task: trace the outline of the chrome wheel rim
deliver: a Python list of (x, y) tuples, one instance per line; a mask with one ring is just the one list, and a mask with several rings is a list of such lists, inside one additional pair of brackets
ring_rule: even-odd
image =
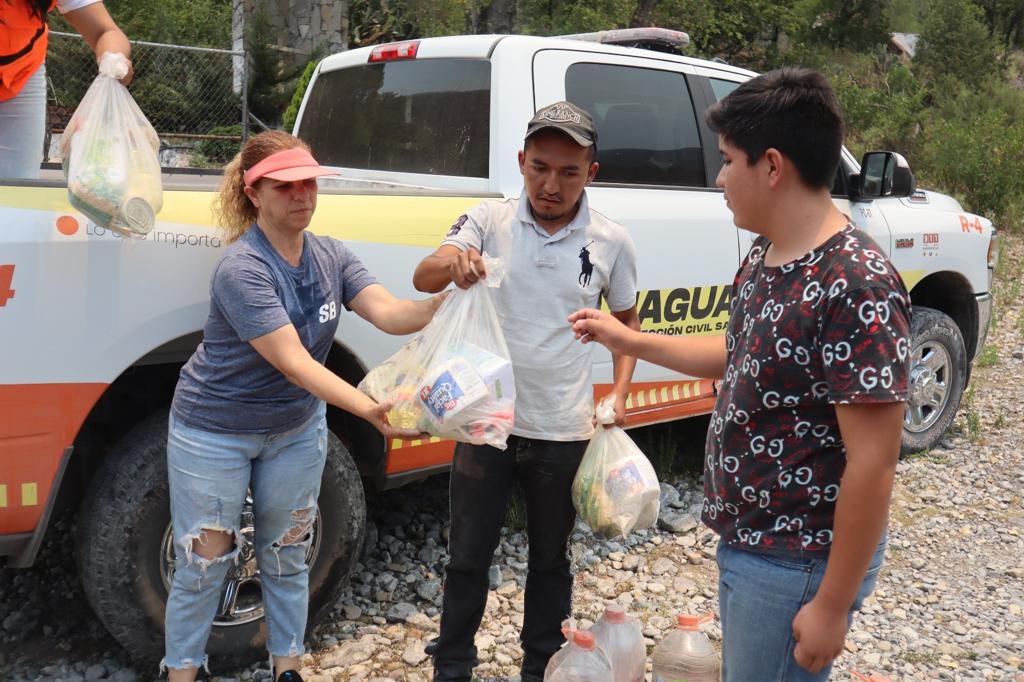
[[(263, 619), (265, 612), (262, 599), (262, 584), (260, 571), (257, 563), (254, 540), (254, 520), (251, 494), (247, 494), (241, 520), (239, 552), (228, 572), (221, 590), (218, 610), (214, 620), (214, 626), (228, 627), (242, 625)], [(169, 522), (161, 544), (160, 573), (165, 588), (169, 593), (174, 576), (176, 552), (173, 540), (173, 527)], [(312, 566), (318, 555), (322, 538), (320, 513), (317, 507), (306, 557), (306, 566)]]
[(953, 367), (951, 358), (945, 347), (938, 342), (928, 341), (915, 348), (912, 354), (910, 377), (910, 393), (904, 421), (904, 428), (911, 433), (921, 433), (933, 426), (940, 418), (949, 400)]

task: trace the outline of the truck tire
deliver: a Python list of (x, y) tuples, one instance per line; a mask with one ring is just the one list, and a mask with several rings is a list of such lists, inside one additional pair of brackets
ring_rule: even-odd
[(966, 386), (968, 367), (966, 348), (961, 332), (955, 322), (943, 312), (931, 308), (914, 306), (912, 317), (910, 392), (903, 430), (901, 452), (905, 454), (923, 451), (936, 446), (953, 421)]
[[(83, 505), (76, 535), (76, 557), (83, 587), (92, 607), (104, 626), (142, 668), (155, 672), (164, 652), (163, 622), (174, 552), (171, 538), (166, 455), (168, 412), (164, 410), (152, 415), (122, 438), (98, 470)], [(327, 616), (346, 585), (349, 574), (360, 557), (366, 522), (365, 501), (361, 481), (348, 451), (333, 433), (329, 433), (328, 451), (309, 557), (311, 563), (310, 580), (309, 629)], [(258, 575), (246, 526), (252, 520), (247, 507), (243, 516), (242, 553), (224, 585), (237, 587), (232, 607), (218, 614), (207, 647), (211, 670), (234, 670), (266, 658), (266, 628), (259, 591)]]

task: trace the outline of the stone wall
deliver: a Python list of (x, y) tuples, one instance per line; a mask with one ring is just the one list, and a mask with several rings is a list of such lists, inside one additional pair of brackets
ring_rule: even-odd
[(262, 8), (278, 39), (276, 47), (295, 55), (296, 61), (303, 61), (319, 47), (328, 54), (347, 49), (348, 17), (348, 0), (233, 0), (234, 13), (233, 22), (234, 49), (241, 49), (246, 25), (258, 8)]

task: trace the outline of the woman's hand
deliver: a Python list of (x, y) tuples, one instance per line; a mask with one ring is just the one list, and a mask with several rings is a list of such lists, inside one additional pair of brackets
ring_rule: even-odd
[(431, 317), (435, 314), (453, 290), (449, 289), (433, 296), (429, 300), (432, 306)]
[(389, 402), (375, 403), (367, 410), (365, 414), (360, 415), (378, 429), (385, 438), (390, 439), (400, 438), (401, 439), (412, 440), (426, 437), (429, 438), (429, 434), (424, 434), (414, 429), (400, 429), (391, 425), (388, 418), (388, 412), (393, 408), (393, 403)]
[(120, 53), (128, 60), (129, 72), (119, 81), (127, 86), (132, 80), (134, 74), (130, 58), (131, 54), (131, 45), (125, 35), (113, 20), (103, 2), (95, 2), (63, 15), (64, 19), (83, 37), (93, 50), (98, 64), (105, 52)]
[(133, 80), (134, 74), (132, 61), (126, 57), (126, 60), (128, 64), (128, 72), (123, 78), (119, 79), (123, 85), (128, 86), (131, 82)]

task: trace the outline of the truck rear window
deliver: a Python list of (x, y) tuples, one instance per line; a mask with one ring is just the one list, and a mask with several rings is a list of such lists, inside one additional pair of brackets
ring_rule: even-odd
[(349, 168), (488, 178), (490, 99), (490, 63), (485, 60), (451, 59), (427, 59), (361, 65), (319, 74), (308, 100), (298, 131), (322, 164)]

